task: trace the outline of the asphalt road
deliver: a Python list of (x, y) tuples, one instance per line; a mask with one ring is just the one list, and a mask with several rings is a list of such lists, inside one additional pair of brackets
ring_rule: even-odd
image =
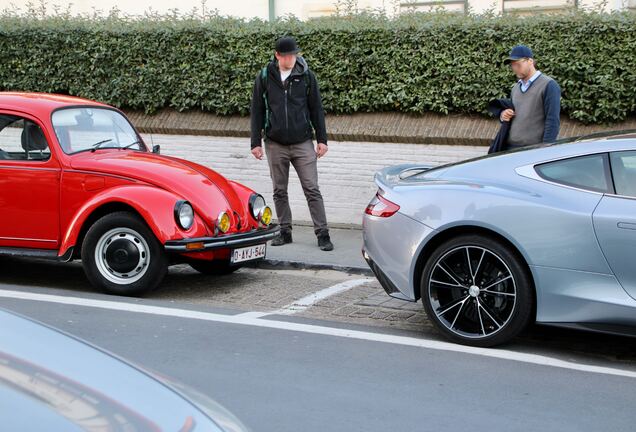
[(212, 281), (180, 267), (173, 270), (160, 291), (143, 299), (112, 297), (93, 292), (83, 277), (79, 266), (17, 261), (1, 259), (0, 306), (58, 327), (154, 371), (174, 378), (205, 393), (227, 407), (255, 431), (307, 431), (454, 430), (633, 431), (636, 420), (633, 404), (636, 399), (636, 348), (634, 340), (547, 329), (534, 330), (511, 345), (499, 350), (472, 350), (443, 343), (425, 324), (420, 332), (412, 324), (401, 328), (380, 320), (372, 324), (347, 316), (334, 319), (328, 311), (319, 316), (308, 313), (320, 307), (312, 305), (303, 310), (289, 312), (285, 305), (335, 286), (343, 288), (334, 298), (364, 288), (367, 294), (379, 288), (354, 276), (332, 272), (276, 272), (249, 269)]

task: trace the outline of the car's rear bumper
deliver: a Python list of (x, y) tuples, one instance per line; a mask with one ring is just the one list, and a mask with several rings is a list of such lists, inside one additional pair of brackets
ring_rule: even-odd
[(194, 252), (208, 250), (244, 247), (265, 243), (278, 235), (280, 229), (277, 224), (273, 224), (264, 229), (258, 229), (243, 233), (223, 235), (216, 237), (206, 237), (167, 241), (164, 246), (167, 251), (174, 252)]
[(395, 285), (386, 275), (376, 264), (371, 258), (365, 250), (363, 250), (363, 256), (373, 273), (380, 283), (382, 287), (388, 295), (393, 296), (403, 297), (398, 289)]
[(391, 216), (386, 218), (367, 215), (363, 215), (363, 256), (387, 293), (393, 297), (415, 302), (419, 296), (419, 292), (415, 293), (415, 272), (417, 259), (422, 248), (426, 241), (433, 233), (433, 229), (398, 212)]

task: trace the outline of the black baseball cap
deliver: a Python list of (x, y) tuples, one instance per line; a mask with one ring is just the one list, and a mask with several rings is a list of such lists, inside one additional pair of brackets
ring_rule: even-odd
[(295, 39), (292, 37), (286, 36), (280, 38), (276, 41), (275, 48), (276, 52), (282, 55), (292, 54), (296, 54), (301, 51), (297, 44)]
[(528, 47), (524, 45), (518, 45), (513, 47), (511, 51), (509, 57), (504, 60), (504, 64), (510, 64), (512, 61), (516, 61), (525, 58), (533, 58), (533, 54), (532, 50)]

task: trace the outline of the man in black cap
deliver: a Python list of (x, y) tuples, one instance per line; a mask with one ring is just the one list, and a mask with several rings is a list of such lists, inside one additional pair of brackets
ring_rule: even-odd
[(512, 108), (501, 110), (500, 117), (501, 122), (511, 122), (507, 142), (507, 149), (556, 141), (560, 127), (560, 105), (561, 89), (555, 80), (537, 70), (532, 51), (529, 47), (522, 45), (513, 47), (509, 56), (503, 63), (509, 64), (519, 80), (514, 86), (511, 93)]
[[(271, 241), (272, 246), (279, 246), (292, 242), (292, 216), (287, 193), (290, 164), (294, 166), (300, 180), (309, 208), (320, 249), (327, 251), (333, 250), (333, 245), (330, 239), (323, 200), (318, 184), (317, 160), (328, 152), (324, 112), (316, 76), (309, 69), (305, 60), (298, 54), (300, 50), (292, 37), (282, 37), (275, 44), (275, 59), (260, 71), (255, 80), (251, 105), (251, 152), (259, 161), (264, 155), (262, 146), (263, 132), (270, 172), (273, 184), (273, 194), (276, 211), (281, 230), (280, 236)], [(312, 139), (315, 131), (317, 145), (315, 149)]]

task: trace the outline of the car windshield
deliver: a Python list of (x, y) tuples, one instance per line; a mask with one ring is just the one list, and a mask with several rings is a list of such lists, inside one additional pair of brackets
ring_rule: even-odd
[(59, 142), (64, 152), (70, 154), (90, 150), (108, 148), (128, 149), (142, 151), (147, 151), (145, 146), (133, 127), (125, 117), (117, 111), (105, 108), (79, 107), (77, 108), (68, 108), (55, 111), (52, 116), (52, 123)]

